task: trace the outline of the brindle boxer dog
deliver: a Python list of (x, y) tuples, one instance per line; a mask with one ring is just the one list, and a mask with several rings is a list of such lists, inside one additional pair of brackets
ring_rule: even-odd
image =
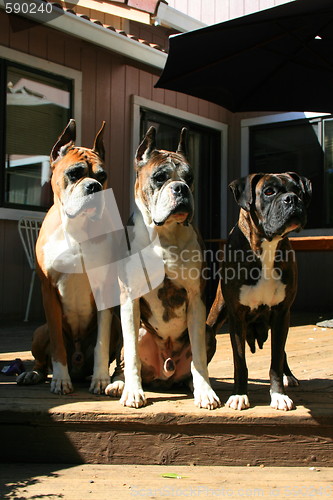
[[(78, 233), (89, 234), (90, 224), (98, 224), (104, 209), (102, 197), (93, 196), (106, 188), (107, 175), (104, 169), (105, 152), (103, 142), (104, 123), (96, 136), (92, 149), (75, 146), (76, 130), (75, 120), (71, 120), (52, 149), (50, 160), (52, 173), (51, 183), (54, 195), (54, 203), (44, 219), (36, 245), (37, 272), (40, 277), (43, 301), (47, 324), (37, 329), (33, 338), (32, 351), (35, 358), (35, 365), (32, 372), (25, 372), (18, 377), (18, 384), (35, 384), (45, 380), (51, 360), (52, 370), (51, 392), (58, 394), (67, 394), (73, 390), (71, 376), (78, 379), (92, 373), (90, 391), (94, 393), (102, 393), (110, 381), (109, 372), (109, 360), (115, 357), (115, 351), (118, 338), (117, 322), (111, 310), (97, 311), (87, 275), (81, 266), (82, 256), (80, 246), (77, 240)], [(100, 250), (92, 241), (90, 249), (93, 255)], [(112, 324), (112, 338), (110, 344), (111, 326)]]
[[(134, 231), (144, 242), (144, 236), (149, 231), (158, 235), (159, 245), (155, 245), (155, 252), (163, 259), (165, 271), (164, 281), (157, 287), (142, 297), (134, 300), (128, 299), (121, 305), (121, 318), (124, 342), (125, 380), (121, 401), (124, 406), (139, 407), (147, 404), (141, 383), (154, 383), (158, 386), (179, 382), (188, 379), (192, 372), (195, 404), (199, 407), (211, 409), (221, 406), (219, 399), (210, 386), (207, 365), (207, 349), (209, 360), (215, 351), (215, 336), (206, 334), (205, 322), (206, 312), (204, 300), (204, 283), (201, 277), (201, 272), (203, 265), (202, 248), (198, 235), (191, 225), (193, 213), (193, 172), (186, 158), (185, 139), (186, 129), (182, 129), (179, 144), (176, 152), (165, 151), (156, 149), (155, 136), (155, 128), (151, 126), (137, 150), (135, 162), (136, 169), (135, 200), (137, 208), (134, 215)], [(112, 384), (105, 390), (108, 394), (115, 395), (118, 389)], [(149, 239), (144, 245), (149, 244)]]
[(294, 254), (287, 236), (292, 231), (299, 231), (306, 224), (306, 210), (311, 198), (311, 184), (309, 180), (292, 172), (280, 174), (253, 174), (232, 182), (230, 187), (240, 208), (239, 222), (230, 233), (225, 250), (225, 258), (222, 269), (222, 276), (215, 299), (207, 321), (208, 325), (216, 331), (228, 316), (234, 361), (234, 392), (225, 405), (240, 410), (249, 408), (248, 389), (248, 374), (245, 357), (245, 341), (249, 344), (251, 351), (255, 353), (256, 341), (260, 349), (267, 339), (269, 327), (271, 331), (271, 365), (270, 369), (271, 395), (271, 406), (276, 409), (290, 410), (294, 407), (293, 402), (285, 393), (283, 385), (298, 385), (298, 381), (292, 374), (287, 363), (285, 347), (289, 327), (290, 309), (295, 297), (297, 285), (297, 272)]

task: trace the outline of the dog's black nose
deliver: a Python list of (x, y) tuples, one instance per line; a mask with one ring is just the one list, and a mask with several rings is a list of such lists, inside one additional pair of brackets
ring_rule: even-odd
[(289, 193), (284, 196), (283, 201), (286, 205), (290, 206), (293, 205), (297, 205), (298, 201), (298, 198), (296, 194), (294, 193)]
[(91, 181), (93, 182), (86, 183), (84, 187), (86, 195), (88, 195), (101, 191), (102, 187), (101, 187), (100, 183), (99, 183), (95, 181)]
[(186, 195), (188, 191), (188, 187), (185, 183), (181, 182), (176, 182), (172, 184), (171, 189), (174, 194), (180, 196), (184, 196)]

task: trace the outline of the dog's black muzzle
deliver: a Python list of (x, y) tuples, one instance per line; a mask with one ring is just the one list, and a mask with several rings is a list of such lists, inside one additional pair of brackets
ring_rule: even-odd
[(84, 195), (89, 195), (102, 191), (102, 185), (97, 181), (92, 180), (92, 181), (88, 183), (88, 182), (84, 184)]
[(190, 190), (187, 184), (183, 182), (172, 182), (171, 190), (174, 197), (175, 202), (175, 206), (171, 213), (171, 214), (175, 214), (183, 212), (187, 212), (189, 214), (187, 220), (188, 221), (192, 220), (193, 212), (193, 208), (191, 200)]
[(306, 212), (303, 201), (294, 193), (286, 193), (282, 198), (281, 202), (283, 204), (286, 221), (287, 224), (291, 222), (297, 223), (298, 221), (300, 227), (298, 228), (301, 229), (306, 223), (307, 217)]
[(170, 187), (172, 195), (174, 199), (174, 203), (175, 207), (172, 211), (172, 213), (176, 213), (182, 211), (191, 211), (191, 213), (193, 209), (192, 207), (190, 190), (187, 184), (183, 182), (173, 182)]
[(265, 218), (265, 221), (262, 225), (266, 237), (270, 240), (276, 236), (286, 235), (289, 231), (300, 231), (305, 226), (307, 219), (306, 210), (303, 201), (294, 193), (289, 193), (281, 195)]

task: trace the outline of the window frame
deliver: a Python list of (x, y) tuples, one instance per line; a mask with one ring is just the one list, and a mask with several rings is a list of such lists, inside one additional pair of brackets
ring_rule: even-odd
[[(1, 120), (4, 125), (2, 133), (0, 137), (2, 154), (0, 160), (1, 164), (0, 181), (4, 187), (5, 177), (5, 165), (6, 123), (6, 81), (7, 67), (10, 66), (25, 70), (30, 71), (34, 74), (71, 82), (71, 93), (70, 110), (69, 114), (76, 119), (77, 127), (77, 141), (81, 142), (81, 120), (82, 98), (82, 72), (33, 56), (28, 55), (9, 48), (2, 47), (0, 58), (1, 79), (0, 84), (0, 103), (5, 115)], [(0, 220), (18, 220), (22, 217), (41, 216), (48, 209), (21, 205), (5, 202), (3, 190), (0, 194)]]
[[(249, 174), (250, 150), (250, 128), (259, 125), (273, 125), (278, 123), (305, 120), (317, 120), (321, 121), (323, 119), (333, 117), (330, 113), (297, 112), (296, 112), (292, 112), (288, 113), (277, 113), (258, 117), (248, 118), (241, 120), (241, 176), (245, 176)], [(329, 236), (333, 235), (333, 227), (321, 227), (317, 228), (303, 229), (301, 235), (297, 233), (291, 235), (294, 237), (319, 236)], [(321, 136), (321, 141), (323, 141), (322, 134), (322, 124), (319, 122), (319, 132)]]

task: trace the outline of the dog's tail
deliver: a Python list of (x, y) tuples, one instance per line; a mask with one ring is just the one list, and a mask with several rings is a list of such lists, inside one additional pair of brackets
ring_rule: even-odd
[(227, 320), (227, 310), (223, 296), (221, 286), (221, 282), (219, 282), (215, 299), (213, 304), (210, 310), (206, 323), (211, 330), (216, 334), (218, 331)]

